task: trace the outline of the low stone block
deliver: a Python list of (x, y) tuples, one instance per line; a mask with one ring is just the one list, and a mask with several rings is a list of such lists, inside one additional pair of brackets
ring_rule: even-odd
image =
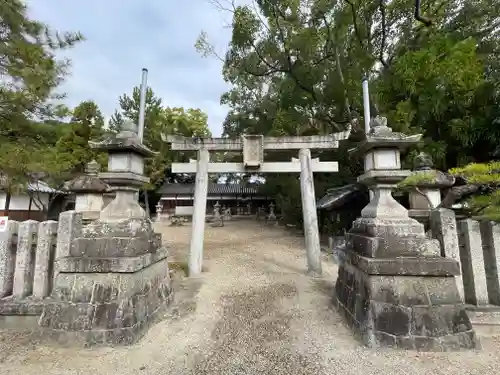
[(360, 233), (372, 237), (390, 238), (399, 237), (425, 237), (424, 225), (415, 220), (410, 218), (402, 219), (391, 219), (387, 218), (383, 219), (377, 218), (358, 218), (353, 223), (351, 231), (353, 233)]

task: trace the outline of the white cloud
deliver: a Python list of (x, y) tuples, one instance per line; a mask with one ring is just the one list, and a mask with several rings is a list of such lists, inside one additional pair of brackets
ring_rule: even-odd
[(67, 104), (73, 106), (84, 100), (94, 99), (106, 116), (110, 116), (118, 104), (118, 97), (124, 93), (130, 93), (133, 87), (140, 84), (142, 67), (149, 68), (148, 83), (167, 106), (178, 106), (199, 108), (208, 114), (210, 127), (214, 135), (219, 135), (228, 109), (219, 105), (220, 95), (228, 88), (221, 76), (221, 62), (212, 58), (204, 59), (195, 51), (194, 44), (201, 30), (205, 30), (218, 49), (224, 49), (230, 39), (230, 29), (223, 27), (228, 17), (222, 15), (206, 0), (175, 1), (171, 0), (150, 0), (146, 1), (128, 0), (89, 0), (85, 1), (65, 0), (27, 0), (29, 12), (33, 18), (45, 22), (58, 31), (81, 31), (88, 40), (61, 54), (72, 60), (71, 74), (61, 88), (67, 95)]

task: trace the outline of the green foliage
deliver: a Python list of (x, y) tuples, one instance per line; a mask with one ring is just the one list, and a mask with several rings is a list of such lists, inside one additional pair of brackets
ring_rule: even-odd
[(4, 0), (0, 4), (0, 74), (3, 78), (0, 84), (0, 116), (3, 135), (9, 135), (8, 129), (15, 129), (25, 123), (26, 119), (37, 117), (54, 115), (62, 110), (61, 105), (51, 104), (48, 99), (60, 97), (53, 94), (53, 89), (61, 82), (64, 75), (67, 71), (68, 61), (58, 61), (55, 57), (55, 52), (60, 49), (70, 47), (84, 38), (78, 33), (67, 33), (61, 34), (53, 32), (47, 25), (28, 18), (26, 7), (21, 0)]
[(51, 182), (57, 183), (68, 168), (68, 164), (56, 158), (55, 142), (68, 131), (68, 127), (59, 121), (68, 114), (68, 109), (57, 101), (63, 96), (54, 92), (67, 73), (69, 61), (61, 61), (56, 58), (56, 51), (73, 46), (84, 38), (78, 33), (57, 33), (44, 24), (28, 17), (26, 6), (22, 0), (5, 0), (0, 3), (0, 74), (2, 78), (0, 86), (0, 159), (2, 182), (2, 189), (8, 193), (18, 192), (25, 189), (28, 182), (34, 183), (41, 178)]
[[(224, 61), (223, 76), (231, 86), (228, 92), (222, 95), (221, 102), (231, 108), (224, 124), (224, 134), (233, 138), (245, 133), (258, 133), (266, 135), (301, 135), (326, 134), (344, 129), (349, 122), (356, 131), (363, 122), (362, 111), (361, 79), (366, 72), (370, 73), (372, 113), (377, 110), (387, 117), (394, 130), (413, 134), (422, 133), (424, 140), (423, 150), (431, 154), (437, 169), (445, 170), (473, 162), (484, 163), (500, 155), (500, 85), (499, 44), (500, 3), (492, 0), (423, 2), (422, 9), (433, 25), (428, 28), (414, 18), (415, 0), (380, 2), (365, 0), (328, 1), (324, 0), (264, 0), (237, 7), (231, 2), (220, 7), (232, 14), (232, 36), (228, 51), (218, 58)], [(217, 47), (209, 44), (207, 34), (202, 32), (195, 47), (205, 56), (215, 55)], [(344, 180), (353, 179), (359, 171), (357, 159), (342, 158), (340, 166), (352, 174)], [(334, 187), (339, 181), (332, 176), (324, 181)], [(328, 155), (336, 159), (344, 156), (340, 153)]]
[(72, 129), (68, 132), (57, 141), (55, 149), (57, 154), (57, 161), (62, 164), (68, 166), (68, 171), (73, 174), (84, 173), (86, 164), (94, 159), (98, 159), (102, 165), (106, 165), (107, 163), (102, 164), (106, 156), (99, 154), (91, 149), (88, 142), (91, 140), (95, 140), (101, 137), (104, 131), (103, 129), (104, 121), (102, 114), (95, 102), (91, 101), (84, 101), (75, 108), (72, 113), (72, 118), (69, 127)]
[(419, 185), (428, 183), (429, 184), (435, 182), (436, 178), (436, 171), (428, 171), (420, 173), (415, 173), (409, 176), (402, 181), (398, 184), (398, 188), (403, 189), (410, 189)]
[[(207, 116), (200, 109), (189, 109), (164, 107), (160, 98), (155, 95), (152, 89), (148, 88), (146, 92), (145, 122), (143, 143), (157, 153), (147, 161), (145, 167), (145, 173), (151, 180), (147, 188), (153, 190), (161, 186), (166, 178), (166, 171), (170, 166), (172, 162), (181, 159), (188, 160), (186, 155), (171, 152), (169, 145), (162, 140), (162, 135), (171, 134), (181, 135), (189, 137), (194, 136), (211, 136), (207, 122)], [(140, 88), (135, 86), (131, 96), (124, 94), (119, 98), (119, 108), (111, 118), (109, 126), (111, 131), (119, 131), (126, 121), (137, 124), (139, 116)]]

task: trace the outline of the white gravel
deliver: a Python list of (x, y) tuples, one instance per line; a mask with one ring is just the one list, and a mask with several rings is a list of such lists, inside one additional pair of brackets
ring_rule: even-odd
[[(270, 228), (251, 222), (238, 222), (234, 221), (221, 228), (207, 227), (205, 235), (205, 273), (200, 278), (176, 280), (177, 294), (175, 304), (164, 320), (153, 327), (139, 343), (130, 347), (82, 349), (53, 347), (30, 341), (29, 337), (0, 330), (0, 374), (93, 374), (162, 374), (229, 374), (329, 374), (392, 374), (496, 374), (500, 361), (500, 342), (491, 339), (483, 342), (483, 350), (479, 352), (441, 353), (422, 353), (386, 350), (374, 351), (359, 346), (332, 307), (330, 301), (337, 271), (336, 266), (325, 257), (323, 264), (324, 278), (312, 279), (305, 276), (306, 262), (302, 239), (287, 233), (281, 228)], [(186, 260), (190, 226), (176, 228), (160, 227), (164, 240), (172, 249), (172, 261)]]

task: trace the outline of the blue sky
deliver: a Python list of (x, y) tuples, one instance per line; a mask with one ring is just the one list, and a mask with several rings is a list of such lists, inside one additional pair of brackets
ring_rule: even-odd
[(131, 92), (133, 86), (140, 84), (142, 67), (149, 68), (148, 83), (167, 106), (182, 106), (186, 108), (199, 108), (208, 114), (210, 128), (214, 136), (219, 135), (227, 109), (219, 104), (220, 96), (227, 88), (221, 76), (221, 62), (214, 58), (204, 58), (193, 48), (200, 31), (205, 30), (219, 52), (223, 54), (229, 41), (231, 30), (227, 28), (228, 15), (220, 14), (208, 0), (85, 0), (27, 0), (29, 13), (33, 18), (45, 22), (58, 31), (81, 31), (87, 40), (62, 54), (72, 60), (71, 74), (60, 89), (67, 94), (66, 104), (73, 106), (86, 99), (96, 100), (107, 119), (118, 105), (118, 95)]

